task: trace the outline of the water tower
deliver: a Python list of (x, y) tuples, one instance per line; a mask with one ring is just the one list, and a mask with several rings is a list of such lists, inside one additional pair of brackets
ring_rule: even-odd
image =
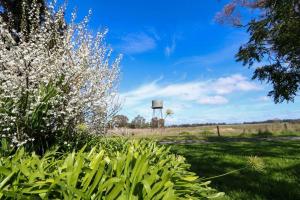
[(152, 128), (159, 128), (164, 127), (164, 123), (163, 114), (162, 109), (163, 111), (163, 101), (161, 100), (154, 100), (153, 99), (152, 104), (153, 113), (151, 122)]

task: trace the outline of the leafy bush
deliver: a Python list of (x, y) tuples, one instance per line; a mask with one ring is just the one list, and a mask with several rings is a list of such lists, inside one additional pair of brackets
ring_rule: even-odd
[[(125, 199), (203, 199), (221, 196), (222, 194), (209, 187), (209, 182), (205, 182), (201, 183), (196, 175), (189, 171), (189, 165), (185, 163), (185, 159), (181, 156), (172, 155), (167, 147), (157, 146), (155, 142), (147, 140), (140, 140), (126, 141), (122, 139), (105, 140), (101, 145), (93, 148), (85, 153), (84, 148), (77, 152), (60, 154), (56, 151), (49, 151), (42, 157), (37, 156), (35, 153), (29, 154), (24, 151), (24, 148), (20, 148), (12, 157), (0, 157), (0, 199)], [(110, 144), (119, 143), (121, 147), (116, 151), (112, 151)]]

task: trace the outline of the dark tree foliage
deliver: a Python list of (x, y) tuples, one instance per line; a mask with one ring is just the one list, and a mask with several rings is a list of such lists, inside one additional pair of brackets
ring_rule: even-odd
[[(250, 8), (249, 7), (260, 10), (261, 14), (247, 23), (248, 31), (250, 35), (249, 41), (240, 47), (239, 51), (236, 55), (237, 60), (250, 67), (257, 63), (262, 63), (262, 66), (256, 68), (252, 79), (257, 79), (261, 81), (265, 81), (273, 86), (273, 88), (268, 95), (273, 97), (275, 103), (280, 103), (284, 101), (293, 101), (300, 87), (300, 4), (300, 0), (266, 0), (244, 1), (233, 1), (224, 8), (224, 15), (230, 16), (228, 19), (236, 23), (240, 22), (237, 17), (233, 17), (234, 11), (238, 5)], [(219, 16), (219, 19), (225, 19)], [(234, 24), (238, 26), (242, 24)]]
[[(11, 32), (18, 45), (19, 38), (18, 33), (22, 32), (24, 35), (29, 37), (31, 28), (38, 28), (30, 19), (30, 11), (38, 9), (39, 15), (39, 22), (38, 26), (44, 22), (45, 11), (46, 12), (48, 8), (45, 0), (0, 0), (0, 14), (4, 20), (8, 25)], [(67, 26), (65, 21), (60, 21), (61, 24), (57, 31), (62, 35)], [(57, 41), (56, 42), (54, 38), (49, 44), (49, 50), (53, 47)]]
[(131, 124), (131, 128), (145, 128), (147, 126), (146, 119), (140, 115), (136, 116), (132, 121)]
[(114, 124), (118, 127), (126, 127), (128, 124), (129, 120), (127, 116), (123, 115), (117, 115), (113, 118)]
[[(21, 25), (23, 16), (28, 16), (28, 13), (23, 13), (24, 10), (23, 7), (26, 6), (28, 11), (28, 8), (31, 8), (32, 4), (34, 1), (38, 3), (40, 7), (40, 9), (41, 19), (44, 14), (46, 7), (45, 0), (0, 0), (0, 14), (3, 18), (10, 26), (10, 28), (15, 30), (16, 32), (20, 32), (21, 30)], [(26, 19), (25, 18), (28, 30), (29, 28), (30, 23), (27, 17)]]

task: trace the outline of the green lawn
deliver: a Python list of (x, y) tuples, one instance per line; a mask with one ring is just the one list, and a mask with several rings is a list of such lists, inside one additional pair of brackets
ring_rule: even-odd
[(191, 165), (191, 169), (197, 173), (201, 177), (210, 177), (222, 174), (245, 166), (247, 162), (247, 157), (256, 155), (263, 159), (265, 166), (265, 172), (261, 173), (248, 169), (244, 170), (218, 178), (212, 180), (212, 186), (226, 193), (226, 199), (250, 199), (293, 200), (300, 199), (300, 141), (270, 142), (226, 142), (219, 141), (215, 142), (199, 144), (181, 145), (176, 144), (172, 145), (172, 151), (185, 156)]

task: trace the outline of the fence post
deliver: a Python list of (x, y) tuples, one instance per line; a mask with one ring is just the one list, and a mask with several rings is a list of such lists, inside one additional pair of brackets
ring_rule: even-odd
[(217, 132), (218, 136), (222, 136), (220, 134), (219, 126), (217, 126)]
[(284, 123), (284, 128), (285, 130), (283, 131), (287, 132), (288, 131), (288, 127), (286, 123)]

